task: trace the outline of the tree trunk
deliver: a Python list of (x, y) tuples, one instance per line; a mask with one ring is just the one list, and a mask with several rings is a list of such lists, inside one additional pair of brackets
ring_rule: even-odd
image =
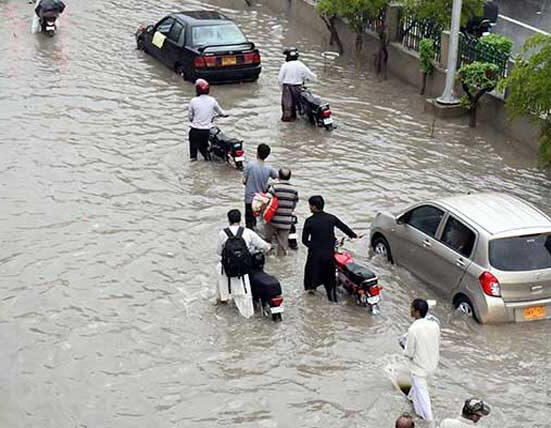
[(425, 94), (427, 79), (428, 76), (426, 72), (423, 72), (422, 75), (422, 86), (420, 91), (420, 95), (424, 95)]
[(344, 48), (335, 25), (336, 17), (334, 16), (327, 18), (321, 14), (321, 18), (325, 24), (327, 28), (330, 33), (330, 38), (329, 45), (332, 46), (336, 43), (338, 50), (340, 56), (344, 53)]
[(387, 65), (388, 59), (387, 40), (387, 36), (383, 22), (378, 27), (377, 32), (379, 37), (378, 42), (378, 49), (374, 57), (374, 63), (376, 72), (379, 77), (383, 80), (387, 80)]
[(356, 62), (356, 64), (359, 68), (360, 63), (360, 59), (363, 45), (363, 34), (358, 32), (356, 35), (355, 46)]
[(473, 104), (475, 105), (471, 105), (469, 112), (470, 113), (469, 120), (469, 127), (475, 128), (476, 126), (476, 118), (477, 104)]

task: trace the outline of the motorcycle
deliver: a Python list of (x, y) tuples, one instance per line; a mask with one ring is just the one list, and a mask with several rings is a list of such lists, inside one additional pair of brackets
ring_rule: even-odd
[(271, 317), (273, 321), (282, 321), (282, 313), (284, 312), (281, 286), (278, 280), (274, 277), (264, 272), (264, 268), (265, 258), (263, 253), (252, 253), (252, 268), (249, 277), (253, 302), (257, 303), (260, 307), (264, 316)]
[(298, 108), (298, 114), (305, 117), (311, 123), (320, 127), (325, 127), (325, 129), (330, 131), (334, 129), (332, 114), (329, 103), (323, 101), (318, 97), (314, 96), (310, 90), (304, 85), (300, 88)]
[(217, 127), (215, 126), (210, 129), (209, 142), (209, 150), (211, 157), (224, 161), (233, 167), (239, 170), (243, 170), (243, 165), (245, 158), (245, 153), (243, 147), (243, 141), (235, 138), (229, 138)]
[(380, 296), (382, 288), (378, 283), (378, 276), (366, 266), (355, 262), (351, 254), (342, 249), (345, 239), (343, 238), (336, 243), (334, 257), (336, 263), (337, 273), (337, 285), (340, 285), (352, 295), (356, 297), (357, 303), (361, 306), (367, 308), (371, 313), (375, 315), (379, 313)]
[(65, 8), (65, 4), (59, 0), (42, 0), (36, 3), (35, 12), (39, 19), (40, 30), (52, 38), (57, 30), (57, 21), (59, 17)]

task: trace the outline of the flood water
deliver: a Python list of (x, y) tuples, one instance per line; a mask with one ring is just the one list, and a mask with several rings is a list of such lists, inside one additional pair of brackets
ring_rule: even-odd
[[(377, 211), (398, 208), (423, 198), (475, 191), (505, 191), (529, 200), (550, 214), (551, 208), (550, 176), (539, 169), (531, 152), (487, 130), (470, 130), (462, 123), (437, 122), (431, 137), (432, 117), (423, 113), (417, 90), (392, 79), (380, 84), (369, 71), (358, 72), (344, 60), (324, 72), (319, 36), (259, 5), (246, 9), (242, 1), (73, 0), (69, 2), (60, 30), (53, 39), (30, 34), (31, 6), (22, 0), (0, 0), (0, 427), (279, 427), (390, 427), (397, 416), (411, 408), (391, 385), (384, 369), (399, 359), (397, 339), (409, 326), (409, 302), (416, 296), (440, 300), (434, 312), (442, 322), (441, 364), (431, 389), (436, 420), (456, 415), (465, 399), (477, 395), (488, 401), (493, 408), (483, 427), (549, 427), (551, 350), (550, 321), (482, 327), (452, 312), (450, 305), (402, 269), (368, 257), (366, 238), (347, 246), (360, 261), (371, 263), (385, 288), (380, 317), (363, 312), (349, 299), (332, 306), (321, 292), (309, 297), (301, 291), (305, 248), (287, 258), (268, 257), (266, 270), (280, 278), (285, 295), (284, 321), (277, 324), (263, 318), (241, 319), (233, 306), (214, 306), (214, 242), (228, 209), (242, 207), (243, 190), (238, 172), (224, 165), (188, 161), (187, 106), (194, 87), (134, 47), (133, 33), (138, 24), (153, 22), (173, 10), (223, 6), (223, 12), (235, 19), (262, 51), (264, 68), (258, 83), (213, 87), (212, 92), (232, 116), (218, 122), (227, 134), (243, 138), (250, 158), (260, 141), (272, 145), (271, 164), (290, 167), (302, 200), (298, 208), (301, 224), (308, 215), (306, 198), (315, 192), (326, 196), (327, 209), (364, 234)], [(321, 80), (311, 89), (331, 102), (338, 128), (330, 134), (302, 123), (281, 124), (277, 80), (283, 46), (297, 45)]]

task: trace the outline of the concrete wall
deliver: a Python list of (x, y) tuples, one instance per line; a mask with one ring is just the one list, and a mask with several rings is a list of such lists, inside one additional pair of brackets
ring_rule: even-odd
[[(507, 119), (503, 97), (498, 95), (489, 94), (481, 99), (477, 114), (478, 123), (491, 126), (509, 137), (525, 143), (537, 153), (539, 146), (539, 129), (527, 118), (522, 118), (510, 123)], [(329, 50), (329, 32), (316, 11), (314, 2), (310, 0), (255, 0), (259, 3), (278, 13), (284, 13), (290, 21), (297, 25), (304, 26), (320, 34), (320, 39), (324, 40)], [(389, 74), (409, 84), (420, 88), (422, 76), (418, 53), (405, 48), (399, 43), (395, 41), (388, 46), (389, 55), (388, 68)], [(441, 94), (445, 85), (445, 66), (435, 63), (435, 70), (428, 83), (426, 96), (435, 97)], [(344, 57), (350, 59), (354, 58), (354, 46), (356, 35), (345, 22), (338, 21), (337, 28), (345, 50)], [(378, 42), (375, 33), (365, 33), (364, 38), (364, 44), (361, 65), (372, 68), (372, 55), (376, 51)], [(447, 61), (447, 53), (442, 51), (442, 62)], [(424, 100), (420, 95), (420, 108), (423, 108)], [(456, 86), (457, 93), (461, 93), (461, 88)], [(442, 43), (445, 50), (446, 43)]]

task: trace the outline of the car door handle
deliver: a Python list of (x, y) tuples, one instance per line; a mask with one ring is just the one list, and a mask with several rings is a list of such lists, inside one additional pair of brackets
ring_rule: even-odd
[(459, 268), (464, 268), (466, 265), (465, 261), (461, 258), (460, 258), (456, 260), (456, 266), (461, 267)]
[(426, 248), (431, 248), (431, 243), (428, 239), (424, 239), (426, 240), (423, 240), (422, 245)]

